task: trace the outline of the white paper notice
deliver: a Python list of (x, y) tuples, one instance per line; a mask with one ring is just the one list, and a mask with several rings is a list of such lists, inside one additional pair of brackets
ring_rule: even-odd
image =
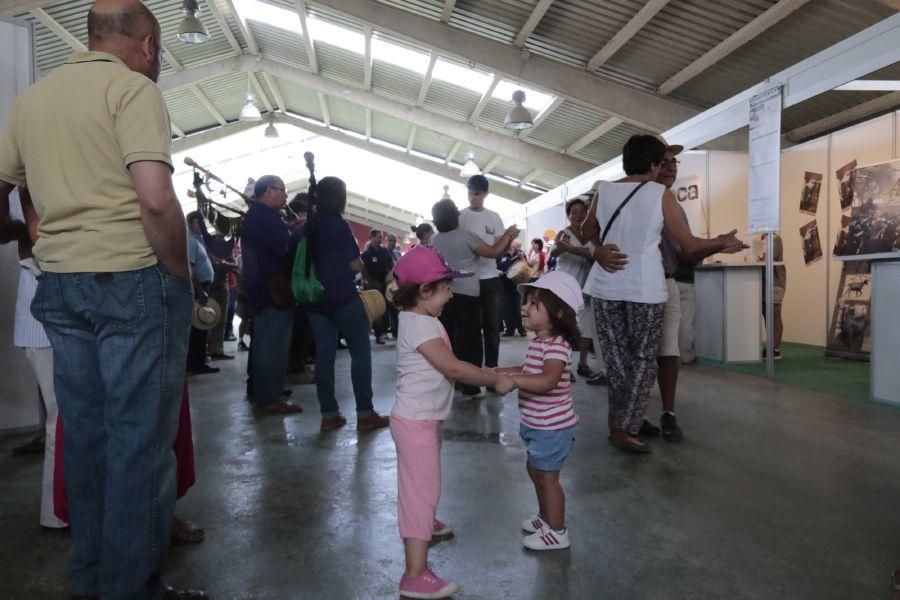
[(749, 135), (749, 158), (750, 168), (749, 177), (748, 230), (750, 234), (780, 231), (780, 171), (782, 86), (777, 86), (750, 98)]

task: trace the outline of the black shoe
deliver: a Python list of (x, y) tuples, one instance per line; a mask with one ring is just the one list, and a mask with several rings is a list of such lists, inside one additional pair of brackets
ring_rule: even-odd
[(43, 436), (39, 436), (26, 443), (12, 448), (12, 454), (15, 456), (21, 456), (35, 454), (43, 454), (45, 450), (45, 442)]
[(508, 331), (502, 334), (503, 337), (512, 337), (516, 334), (514, 332)]
[(212, 354), (210, 357), (211, 360), (230, 360), (235, 358), (235, 356), (233, 355), (228, 355), (223, 353), (221, 354)]
[(227, 333), (224, 338), (224, 341), (237, 341), (237, 337), (232, 333)]
[(587, 379), (586, 382), (589, 385), (595, 386), (602, 385), (607, 385), (607, 377), (603, 374), (599, 374), (594, 377)]
[(576, 371), (577, 375), (590, 379), (596, 377), (597, 374), (591, 371), (590, 367), (585, 364), (579, 364)]
[[(776, 361), (781, 359), (782, 357), (781, 353), (779, 348), (775, 348), (773, 352), (773, 356)], [(762, 360), (766, 360), (767, 356), (767, 352), (766, 348), (763, 348), (762, 353)]]
[(217, 373), (221, 370), (217, 367), (213, 367), (207, 364), (205, 364), (200, 367), (195, 369), (188, 370), (188, 373), (193, 375)]
[(384, 345), (385, 343), (385, 341), (382, 336), (376, 336), (375, 339), (375, 344), (380, 345)]
[(480, 387), (463, 384), (460, 388), (461, 394), (465, 397), (471, 399), (480, 399), (485, 397), (485, 395), (482, 391)]
[(644, 419), (641, 425), (638, 435), (641, 436), (655, 436), (660, 435), (661, 429), (655, 425)]
[(663, 438), (667, 441), (674, 442), (680, 441), (683, 439), (683, 435), (682, 431), (678, 425), (676, 417), (674, 414), (664, 412), (661, 416), (661, 429)]
[(245, 342), (241, 341), (238, 344), (238, 350), (241, 351), (248, 351), (249, 347)]
[(346, 343), (343, 339), (339, 339), (337, 346), (336, 346), (338, 350), (344, 350), (348, 349), (348, 347)]

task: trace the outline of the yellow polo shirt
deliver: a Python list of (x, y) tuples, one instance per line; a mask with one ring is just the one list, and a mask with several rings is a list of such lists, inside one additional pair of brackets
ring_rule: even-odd
[(127, 166), (137, 161), (161, 161), (172, 169), (170, 120), (159, 88), (147, 77), (131, 70), (115, 56), (101, 52), (79, 52), (18, 97), (12, 107), (6, 133), (0, 140), (0, 181), (28, 186), (37, 212), (41, 218), (34, 253), (42, 270), (60, 273), (85, 272), (115, 272), (142, 269), (158, 262), (145, 236), (138, 199)]

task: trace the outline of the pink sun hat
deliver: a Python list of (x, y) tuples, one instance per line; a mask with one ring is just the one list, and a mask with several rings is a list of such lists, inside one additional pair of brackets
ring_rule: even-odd
[(451, 279), (474, 276), (474, 272), (465, 272), (453, 269), (435, 248), (424, 246), (417, 246), (401, 257), (394, 268), (394, 276), (398, 285), (421, 284), (426, 284), (445, 279)]

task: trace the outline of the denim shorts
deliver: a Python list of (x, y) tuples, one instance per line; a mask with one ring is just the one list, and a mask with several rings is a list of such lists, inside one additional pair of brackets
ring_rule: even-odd
[(524, 443), (527, 451), (528, 460), (537, 470), (553, 472), (560, 471), (574, 443), (577, 430), (577, 426), (559, 430), (545, 430), (532, 428), (520, 423), (520, 436)]

